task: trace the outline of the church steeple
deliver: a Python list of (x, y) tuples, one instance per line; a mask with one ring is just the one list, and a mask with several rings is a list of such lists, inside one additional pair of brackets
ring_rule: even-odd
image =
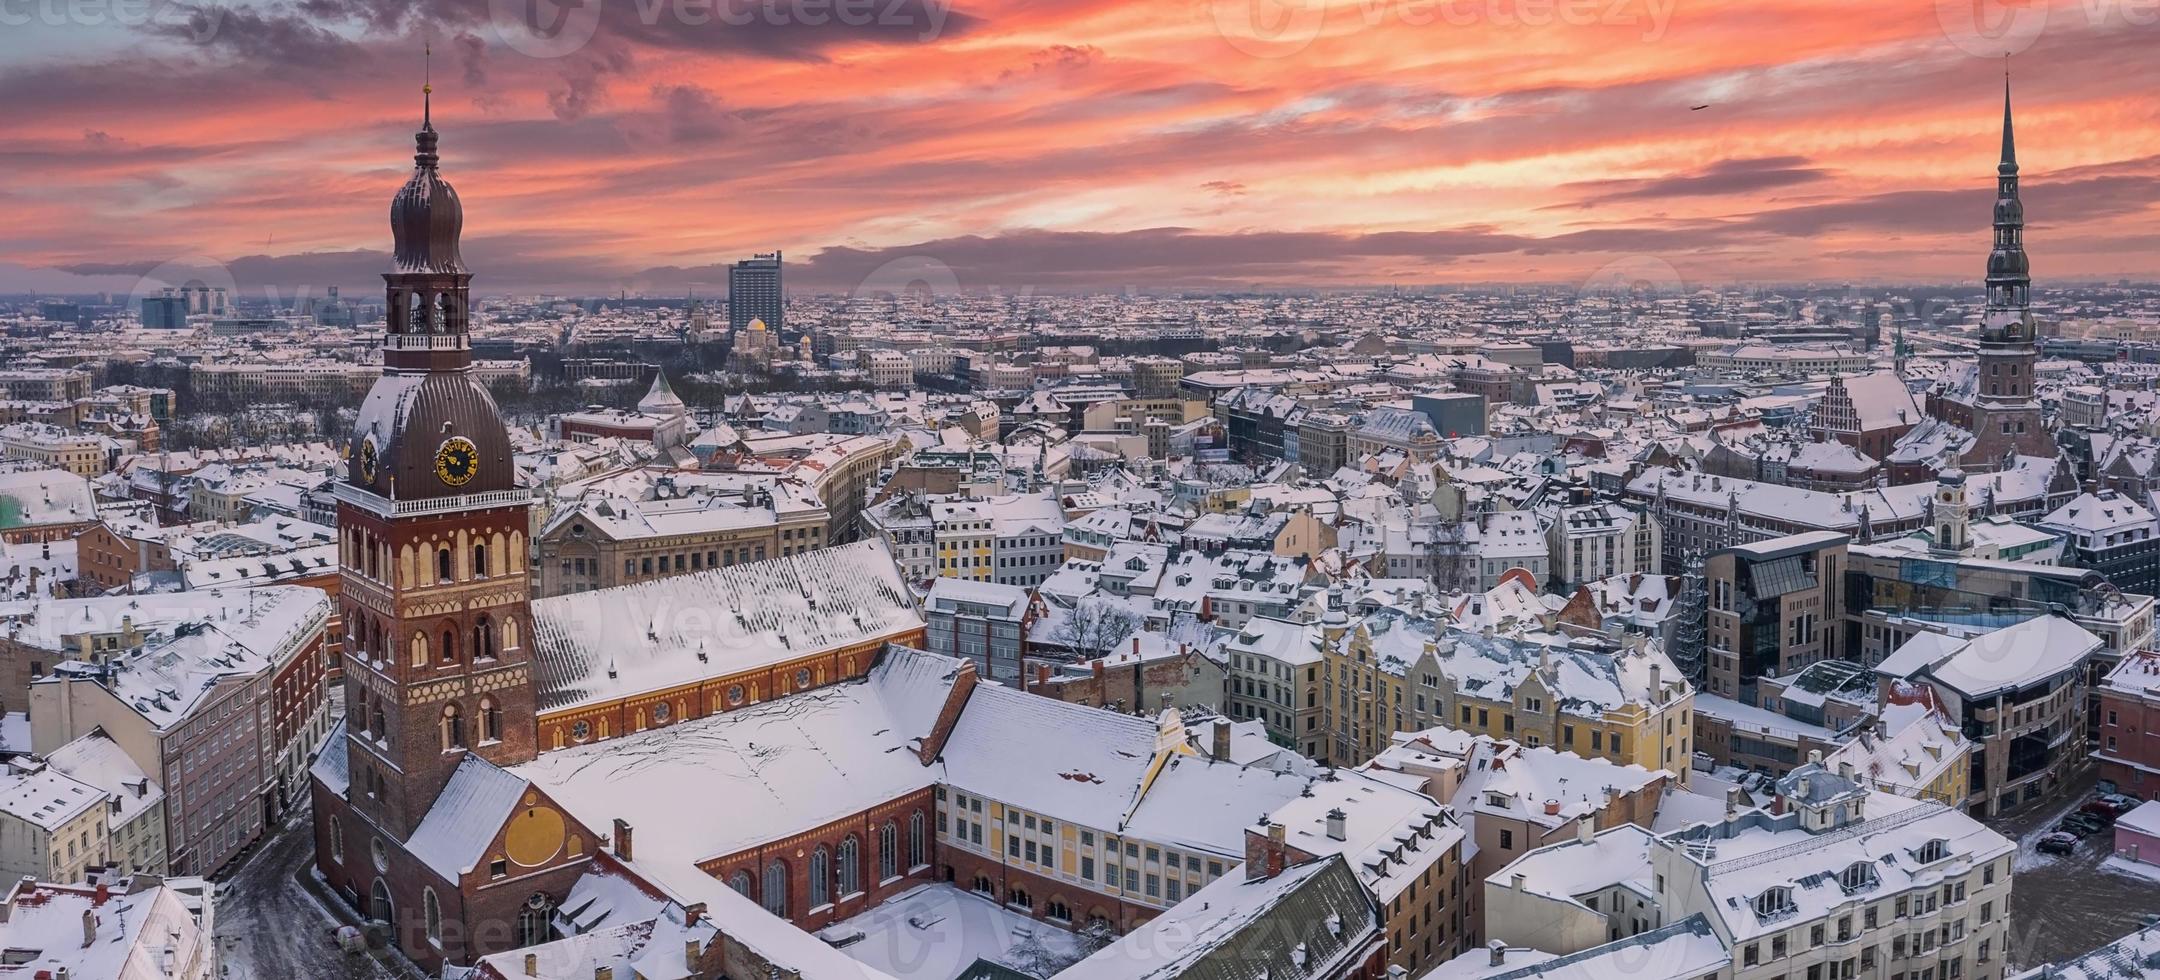
[(2015, 153), (2010, 84), (2006, 71), (2004, 83), (2004, 96), (2001, 155), (1998, 170), (2001, 174), (2015, 174), (2018, 168)]

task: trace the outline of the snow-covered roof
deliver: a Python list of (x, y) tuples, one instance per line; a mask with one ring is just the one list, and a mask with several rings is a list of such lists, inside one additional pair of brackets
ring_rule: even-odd
[(923, 621), (883, 541), (873, 540), (623, 586), (538, 599), (532, 602), (536, 675), (541, 710), (554, 710), (605, 701), (748, 671), (817, 652), (878, 640), (922, 628)]
[[(915, 756), (960, 668), (958, 660), (896, 647), (864, 678), (795, 693), (782, 698), (605, 741), (544, 754), (509, 771), (542, 790), (588, 826), (604, 827), (620, 816), (636, 826), (638, 864), (673, 879), (678, 873), (701, 874), (696, 865), (862, 812), (930, 785), (938, 775)], [(1000, 737), (1039, 757), (1041, 749), (1004, 731)], [(655, 799), (673, 799), (682, 805), (663, 807), (641, 805)], [(716, 821), (711, 815), (724, 805), (730, 818)]]
[(1946, 685), (1966, 698), (1981, 697), (2043, 681), (2079, 667), (2106, 643), (2069, 619), (2053, 615), (2043, 615), (1975, 637), (1960, 638), (1925, 632), (1915, 635), (1874, 668), (1878, 674), (1899, 679), (1928, 679)]
[(1377, 911), (1342, 856), (1332, 855), (1293, 866), (1273, 877), (1249, 881), (1244, 874), (1226, 874), (1083, 961), (1058, 974), (1058, 980), (1253, 980), (1263, 977), (1333, 976), (1345, 971), (1365, 950), (1376, 929)]

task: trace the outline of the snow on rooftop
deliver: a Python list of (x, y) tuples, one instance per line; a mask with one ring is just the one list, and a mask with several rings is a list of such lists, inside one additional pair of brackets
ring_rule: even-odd
[(921, 628), (924, 624), (884, 543), (874, 540), (613, 588), (550, 597), (532, 602), (536, 669), (541, 710), (553, 710), (605, 701), (750, 670), (812, 653), (887, 638)]

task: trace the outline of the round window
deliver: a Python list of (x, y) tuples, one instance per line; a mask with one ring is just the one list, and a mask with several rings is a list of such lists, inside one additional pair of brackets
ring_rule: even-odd
[(812, 674), (809, 668), (800, 668), (795, 674), (795, 684), (797, 688), (805, 688), (811, 685)]
[(580, 720), (573, 723), (571, 730), (572, 738), (578, 741), (583, 741), (589, 738), (591, 733), (591, 727), (589, 721)]
[(669, 703), (663, 701), (655, 704), (653, 710), (653, 716), (656, 722), (661, 723), (667, 722), (671, 716), (671, 707)]
[(746, 695), (745, 688), (741, 685), (734, 685), (729, 688), (727, 692), (727, 701), (730, 706), (740, 705), (744, 702)]
[(371, 840), (370, 849), (370, 855), (375, 868), (379, 872), (387, 872), (389, 864), (385, 845), (382, 839), (378, 837)]

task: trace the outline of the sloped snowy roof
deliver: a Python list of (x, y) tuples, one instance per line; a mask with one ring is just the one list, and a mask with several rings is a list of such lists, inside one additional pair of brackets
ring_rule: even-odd
[[(943, 748), (947, 782), (955, 790), (986, 796), (1023, 809), (1060, 816), (1067, 822), (1106, 829), (1118, 828), (1134, 803), (1154, 751), (1158, 725), (1151, 720), (1098, 709), (1079, 709), (1066, 703), (994, 685), (977, 686)], [(1037, 740), (1013, 737), (1018, 732), (1058, 732), (1059, 742), (1056, 753), (1045, 753)]]
[(883, 542), (872, 540), (773, 559), (617, 587), (546, 598), (532, 602), (539, 708), (551, 710), (604, 701), (750, 670), (820, 651), (871, 641), (922, 627), (922, 620)]
[(526, 780), (469, 752), (461, 761), (405, 845), (408, 852), (452, 883), (478, 865), (479, 859), (505, 823), (528, 785)]
[(1243, 874), (1226, 874), (1087, 959), (1058, 974), (1058, 980), (1245, 980), (1338, 975), (1365, 951), (1377, 929), (1377, 910), (1341, 854), (1300, 863), (1271, 878), (1248, 882)]

